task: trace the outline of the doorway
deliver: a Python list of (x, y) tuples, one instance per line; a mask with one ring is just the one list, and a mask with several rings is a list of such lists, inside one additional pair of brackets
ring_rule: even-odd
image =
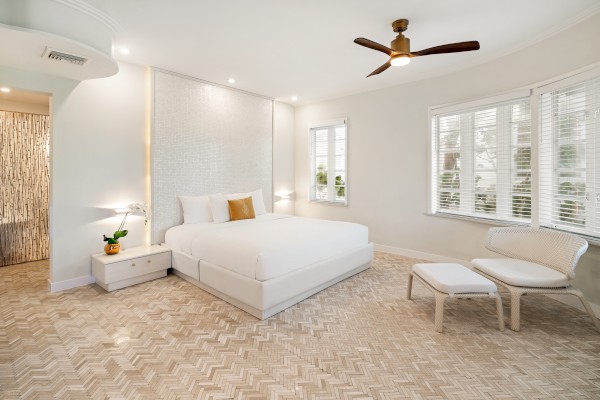
[(49, 259), (49, 158), (50, 130), (49, 95), (16, 90), (9, 88), (0, 88), (0, 266), (18, 264), (33, 261)]

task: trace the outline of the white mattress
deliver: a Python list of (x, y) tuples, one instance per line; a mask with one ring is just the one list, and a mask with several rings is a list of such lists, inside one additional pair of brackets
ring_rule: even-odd
[(264, 281), (280, 276), (328, 258), (337, 256), (348, 251), (368, 244), (368, 228), (362, 225), (346, 222), (322, 220), (275, 214), (263, 214), (254, 219), (219, 223), (185, 224), (171, 228), (166, 232), (165, 243), (168, 247), (220, 266), (255, 280)]

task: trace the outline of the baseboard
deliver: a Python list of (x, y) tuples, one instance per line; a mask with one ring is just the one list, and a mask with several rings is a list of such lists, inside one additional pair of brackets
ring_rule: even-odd
[[(400, 255), (408, 257), (436, 262), (448, 262), (461, 264), (469, 267), (473, 267), (470, 261), (452, 258), (430, 253), (384, 245), (375, 244), (375, 251), (378, 251), (387, 253)], [(546, 295), (549, 297), (564, 304), (569, 305), (582, 311), (586, 312), (579, 299), (571, 295)], [(590, 302), (590, 306), (597, 318), (600, 318), (600, 305)]]
[(95, 277), (92, 275), (86, 275), (88, 276), (83, 276), (71, 279), (56, 282), (52, 282), (48, 280), (49, 284), (49, 288), (50, 292), (58, 292), (90, 284), (95, 283)]
[(439, 255), (431, 253), (423, 252), (407, 249), (390, 246), (385, 245), (375, 244), (375, 251), (378, 251), (387, 253), (400, 255), (408, 257), (413, 258), (435, 262), (454, 263), (465, 265), (470, 267), (471, 265), (470, 261), (463, 260)]

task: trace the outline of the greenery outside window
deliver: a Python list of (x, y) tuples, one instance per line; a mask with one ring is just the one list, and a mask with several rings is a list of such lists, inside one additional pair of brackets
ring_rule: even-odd
[(346, 119), (340, 119), (313, 124), (310, 128), (310, 172), (311, 180), (309, 197), (312, 202), (323, 202), (346, 205), (347, 201), (346, 147), (347, 138)]
[(531, 121), (530, 102), (528, 96), (481, 105), (449, 110), (438, 110), (432, 117), (432, 137), (433, 141), (432, 158), (432, 206), (434, 212), (488, 219), (529, 222), (531, 217)]
[(436, 214), (512, 223), (522, 223), (577, 233), (596, 243), (600, 243), (600, 66), (543, 85), (533, 86), (520, 94), (498, 96), (495, 100), (486, 100), (431, 109), (430, 211)]
[(540, 225), (573, 232), (593, 237), (600, 237), (600, 76), (577, 82), (560, 82), (540, 91), (540, 133), (541, 137), (540, 152)]

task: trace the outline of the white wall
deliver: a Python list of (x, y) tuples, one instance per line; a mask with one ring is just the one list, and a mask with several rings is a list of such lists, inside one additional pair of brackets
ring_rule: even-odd
[(152, 243), (158, 244), (164, 242), (165, 233), (170, 227), (183, 223), (183, 215), (178, 195), (203, 195), (220, 192), (224, 193), (247, 192), (261, 188), (267, 211), (272, 212), (273, 170), (273, 103), (271, 99), (162, 70), (153, 70), (152, 177), (152, 208), (153, 214)]
[[(273, 125), (273, 191), (275, 195), (288, 194), (294, 191), (295, 184), (294, 137), (294, 108), (286, 103), (274, 102)], [(274, 202), (274, 213), (294, 214), (294, 201), (284, 200)]]
[[(427, 193), (428, 107), (443, 104), (486, 97), (557, 76), (600, 61), (600, 46), (592, 45), (600, 35), (600, 15), (596, 15), (567, 30), (537, 44), (495, 61), (449, 75), (297, 108), (295, 113), (296, 183), (297, 196), (296, 211), (298, 215), (359, 222), (369, 226), (370, 240), (379, 244), (429, 253), (465, 260), (484, 255), (492, 255), (482, 247), (489, 225), (426, 215)], [(331, 119), (348, 116), (348, 190), (349, 206), (343, 207), (308, 203), (308, 126), (311, 122)], [(600, 304), (600, 250), (594, 246), (579, 264), (577, 284), (593, 302)], [(436, 55), (417, 60), (421, 62), (436, 62), (436, 57), (460, 57), (460, 55)], [(392, 68), (384, 73), (402, 73), (401, 69)]]
[[(51, 95), (51, 145), (50, 166), (51, 182), (50, 205), (50, 221), (51, 286), (54, 291), (90, 282), (91, 264), (90, 255), (103, 250), (102, 234), (112, 234), (120, 222), (120, 218), (114, 217), (111, 208), (146, 201), (146, 77), (144, 68), (121, 63), (119, 73), (112, 77), (81, 82), (26, 71), (0, 67), (3, 85), (18, 89), (47, 93)], [(124, 248), (145, 243), (146, 233), (142, 217), (130, 217), (126, 226), (130, 234), (120, 241)]]
[[(0, 66), (3, 85), (18, 89), (51, 94), (51, 157), (50, 232), (51, 272), (50, 279), (52, 291), (91, 283), (91, 254), (102, 252), (103, 246), (102, 235), (114, 232), (122, 219), (113, 215), (113, 208), (136, 202), (148, 202), (149, 162), (147, 155), (149, 112), (147, 108), (149, 81), (146, 68), (129, 64), (120, 64), (120, 72), (113, 77), (82, 82)], [(287, 104), (274, 103), (274, 121), (273, 156), (274, 170), (273, 183), (275, 192), (286, 192), (294, 189), (294, 109)], [(144, 244), (147, 240), (149, 229), (144, 226), (143, 217), (134, 216), (127, 219), (128, 236), (120, 240), (123, 248)], [(294, 213), (293, 203), (276, 203), (276, 212)]]

